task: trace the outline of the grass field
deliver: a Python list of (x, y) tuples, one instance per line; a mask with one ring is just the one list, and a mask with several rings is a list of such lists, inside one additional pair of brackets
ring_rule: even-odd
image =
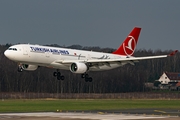
[(107, 99), (109, 100), (103, 99), (87, 100), (81, 99), (75, 100), (77, 99), (64, 99), (62, 100), (1, 100), (0, 103), (0, 111), (1, 113), (8, 112), (55, 112), (56, 110), (69, 111), (76, 111), (80, 110), (82, 111), (89, 110), (87, 111), (100, 110), (111, 110), (126, 109), (145, 108), (154, 108), (159, 109), (157, 108), (174, 109), (180, 109), (180, 100), (137, 100), (117, 99)]

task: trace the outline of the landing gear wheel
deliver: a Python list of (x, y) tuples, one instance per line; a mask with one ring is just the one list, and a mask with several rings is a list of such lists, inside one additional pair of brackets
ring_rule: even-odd
[(85, 78), (85, 74), (81, 74), (81, 78)]
[(89, 82), (92, 82), (92, 77), (89, 77)]
[(55, 78), (57, 76), (57, 72), (54, 72), (53, 75)]
[(64, 80), (66, 78), (62, 75), (61, 74), (57, 69), (57, 72), (55, 72), (54, 71), (53, 76), (57, 78), (57, 80)]
[(89, 81), (88, 78), (85, 78), (85, 82), (88, 82)]
[(89, 75), (87, 74), (85, 74), (85, 78), (89, 78)]
[(66, 78), (63, 76), (57, 76), (57, 80), (64, 80)]
[(61, 76), (61, 80), (64, 80), (66, 78), (63, 76)]
[(57, 76), (57, 80), (61, 80), (61, 76)]
[(61, 75), (61, 73), (59, 72), (57, 72), (57, 77), (60, 77)]
[(92, 80), (93, 80), (91, 76), (90, 78), (88, 74), (82, 74), (81, 77), (82, 78), (86, 79), (85, 80), (85, 82), (92, 82)]

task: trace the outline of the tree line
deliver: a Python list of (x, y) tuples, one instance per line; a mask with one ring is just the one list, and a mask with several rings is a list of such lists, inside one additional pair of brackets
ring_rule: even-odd
[[(36, 71), (26, 71), (20, 72), (22, 73), (17, 72), (17, 63), (14, 62), (8, 59), (4, 56), (4, 51), (11, 45), (7, 44), (5, 45), (0, 45), (0, 92), (24, 92), (29, 93), (27, 92), (50, 93), (109, 93), (132, 92), (138, 92), (147, 91), (143, 83), (149, 82), (153, 82), (159, 78), (164, 71), (173, 72), (180, 72), (180, 53), (178, 53), (172, 57), (164, 58), (160, 59), (144, 60), (135, 63), (135, 66), (128, 64), (124, 66), (111, 70), (99, 72), (89, 72), (89, 75), (93, 77), (93, 83), (86, 82), (82, 79), (80, 74), (74, 74), (69, 71), (60, 70), (65, 77), (65, 81), (60, 81), (53, 77), (53, 72), (57, 70), (48, 68), (43, 67), (39, 67)], [(166, 51), (158, 50), (154, 50), (139, 49), (135, 51), (135, 56), (147, 56), (156, 55), (169, 54), (173, 50), (164, 50)], [(115, 50), (111, 48), (89, 47), (83, 47), (79, 45), (73, 45), (66, 48), (72, 48), (84, 50), (89, 50), (106, 52), (110, 53)], [(53, 46), (60, 47), (59, 45), (54, 44), (48, 46)]]

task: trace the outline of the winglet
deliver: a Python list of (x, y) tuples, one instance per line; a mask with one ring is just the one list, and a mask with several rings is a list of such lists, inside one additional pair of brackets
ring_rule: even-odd
[(172, 52), (167, 56), (172, 56), (176, 54), (178, 51), (179, 50), (176, 50)]

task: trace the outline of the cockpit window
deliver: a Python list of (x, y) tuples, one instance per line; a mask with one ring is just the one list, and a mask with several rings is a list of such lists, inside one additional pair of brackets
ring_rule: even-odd
[(16, 48), (8, 48), (8, 50), (18, 51), (17, 50)]

